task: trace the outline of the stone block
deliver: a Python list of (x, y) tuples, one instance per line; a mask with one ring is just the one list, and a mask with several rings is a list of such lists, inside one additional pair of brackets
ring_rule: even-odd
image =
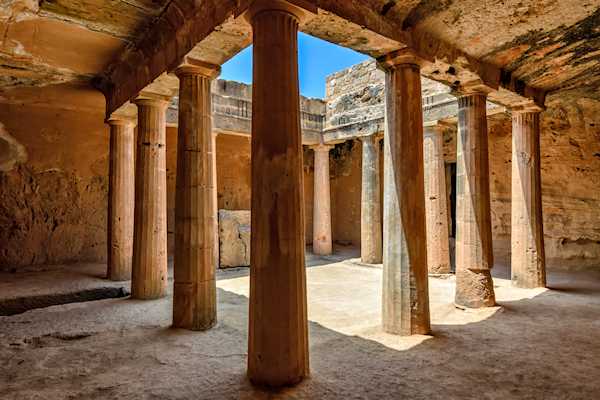
[(246, 266), (250, 265), (250, 210), (219, 210), (219, 246), (220, 250), (219, 261), (219, 268), (228, 268)]

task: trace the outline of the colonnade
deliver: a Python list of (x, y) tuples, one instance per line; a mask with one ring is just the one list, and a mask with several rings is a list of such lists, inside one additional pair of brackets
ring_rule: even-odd
[[(272, 386), (294, 384), (309, 374), (305, 257), (302, 142), (300, 119), (297, 50), (298, 25), (307, 10), (283, 0), (254, 1), (246, 15), (253, 28), (253, 101), (251, 157), (252, 191), (252, 221), (248, 349), (248, 375), (253, 383)], [(382, 56), (378, 63), (386, 73), (386, 127), (384, 141), (383, 231), (381, 225), (379, 174), (379, 145), (376, 137), (363, 137), (363, 182), (361, 204), (361, 247), (363, 262), (383, 262), (383, 300), (382, 321), (384, 330), (401, 335), (430, 333), (428, 273), (450, 273), (445, 176), (441, 132), (423, 127), (420, 62), (408, 49)], [(215, 143), (212, 135), (210, 81), (218, 74), (219, 66), (193, 62), (176, 69), (180, 82), (175, 239), (173, 326), (199, 331), (213, 326), (216, 321), (216, 214)], [(132, 191), (133, 161), (132, 153), (133, 123), (115, 117), (110, 119), (111, 141), (109, 220), (109, 279), (132, 279), (132, 298), (155, 299), (166, 295), (167, 263), (165, 134), (167, 102), (163, 99), (141, 98), (135, 102), (138, 108), (138, 132), (134, 195)], [(469, 307), (489, 306), (495, 303), (490, 270), (493, 266), (485, 92), (463, 92), (459, 98), (456, 272), (457, 277), (456, 304)], [(540, 286), (545, 282), (539, 160), (539, 113), (529, 110), (513, 112), (513, 279), (518, 286)], [(329, 145), (315, 146), (315, 217), (313, 246), (317, 254), (330, 254), (332, 249), (329, 174)]]

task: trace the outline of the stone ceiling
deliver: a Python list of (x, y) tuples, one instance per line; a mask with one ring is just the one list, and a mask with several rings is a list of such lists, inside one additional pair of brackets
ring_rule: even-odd
[[(600, 98), (600, 0), (396, 0), (304, 0), (320, 7), (316, 18), (301, 27), (305, 32), (374, 56), (408, 46), (416, 49), (431, 63), (422, 70), (426, 76), (451, 85), (465, 82), (476, 77), (499, 82), (497, 100), (502, 104), (502, 97), (513, 92), (526, 92), (525, 87), (546, 92), (568, 89), (581, 91), (583, 95)], [(124, 90), (113, 99), (117, 107), (153, 80), (159, 90), (171, 90), (175, 80), (155, 81), (177, 59), (186, 54), (212, 62), (222, 63), (251, 43), (250, 27), (238, 16), (249, 0), (205, 0), (201, 1), (167, 0), (0, 0), (0, 25), (3, 35), (0, 51), (0, 92), (23, 86), (32, 87), (69, 82), (88, 82), (101, 75), (106, 90)], [(171, 41), (177, 41), (173, 55), (160, 53)]]
[(0, 0), (0, 28), (3, 34), (0, 46), (0, 89), (4, 90), (21, 86), (41, 86), (66, 82), (89, 82), (93, 77), (102, 73), (113, 60), (129, 45), (134, 43), (160, 14), (169, 0)]
[(600, 79), (600, 1), (596, 0), (451, 0), (425, 0), (412, 10), (403, 22), (404, 28), (422, 30), (456, 45), (472, 56), (501, 67), (507, 71), (515, 74), (528, 84), (551, 92), (558, 89), (589, 86), (590, 92), (597, 92)]

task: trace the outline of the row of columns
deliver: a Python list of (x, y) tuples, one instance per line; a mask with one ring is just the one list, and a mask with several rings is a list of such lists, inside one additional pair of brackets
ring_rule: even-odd
[[(298, 24), (305, 11), (283, 0), (255, 0), (246, 15), (253, 28), (253, 38), (252, 193), (252, 223), (248, 347), (248, 377), (256, 384), (275, 386), (294, 384), (309, 374), (304, 232), (303, 178), (297, 54)], [(446, 250), (431, 253), (442, 261), (434, 262), (427, 255), (427, 226), (441, 238), (448, 233), (439, 214), (427, 224), (425, 200), (426, 190), (441, 215), (445, 197), (435, 193), (442, 190), (441, 139), (435, 135), (424, 138), (428, 164), (438, 172), (425, 179), (420, 67), (410, 52), (402, 51), (379, 60), (386, 73), (386, 128), (384, 144), (383, 255), (383, 326), (386, 331), (403, 335), (430, 333), (427, 269), (432, 261), (440, 271), (447, 269)], [(173, 326), (196, 330), (208, 329), (216, 323), (216, 217), (214, 139), (211, 132), (210, 82), (219, 68), (201, 63), (176, 70), (180, 80), (180, 104), (177, 167), (175, 272)], [(111, 146), (109, 218), (109, 278), (124, 279), (132, 268), (132, 298), (149, 299), (165, 296), (167, 280), (165, 122), (166, 100), (146, 99), (138, 101), (138, 135), (134, 195), (129, 175), (134, 163), (127, 160), (133, 138), (133, 124), (111, 121)], [(491, 305), (495, 301), (490, 273), (492, 262), (485, 95), (476, 92), (459, 98), (457, 285), (456, 303), (468, 306)], [(517, 281), (543, 266), (543, 245), (541, 233), (541, 198), (539, 194), (539, 121), (535, 115), (515, 116), (514, 154), (520, 161), (513, 163), (513, 191), (521, 189), (521, 195), (513, 193), (513, 223), (519, 234), (513, 236), (526, 255), (513, 257)], [(378, 178), (378, 145), (372, 137), (363, 139), (363, 230), (365, 260), (378, 261), (381, 240)], [(315, 197), (327, 201), (315, 201), (314, 245), (317, 252), (331, 252), (331, 211), (329, 201), (329, 148), (321, 146), (315, 149)], [(133, 225), (133, 242), (130, 238), (129, 227)], [(134, 213), (129, 212), (134, 197)]]
[[(133, 151), (134, 123), (124, 118), (114, 117), (108, 120), (111, 130), (108, 241), (108, 278), (114, 280), (131, 280), (131, 297), (138, 299), (157, 299), (165, 296), (167, 291), (167, 224), (166, 167), (166, 112), (169, 102), (163, 99), (143, 98), (135, 101), (138, 111), (135, 174)], [(217, 224), (216, 204), (215, 144), (212, 127), (210, 82), (220, 72), (217, 66), (200, 64), (181, 66), (175, 71), (180, 81), (180, 91), (176, 191), (173, 326), (195, 330), (207, 329), (216, 323), (216, 288), (215, 273), (217, 264), (216, 247)]]
[[(457, 304), (469, 307), (489, 306), (495, 304), (490, 271), (493, 265), (490, 205), (486, 107), (486, 93), (473, 93), (459, 96), (459, 119), (457, 161), (457, 263), (465, 268), (457, 268), (458, 278)], [(513, 111), (512, 232), (512, 280), (517, 287), (545, 287), (543, 232), (541, 208), (541, 175), (539, 155), (539, 110), (517, 110)], [(445, 275), (451, 273), (449, 241), (449, 225), (446, 174), (443, 147), (443, 131), (439, 125), (426, 125), (423, 129), (424, 196), (425, 200), (427, 264), (429, 275)], [(379, 138), (374, 135), (359, 138), (362, 142), (361, 246), (361, 261), (375, 265), (382, 262), (382, 227), (380, 203), (379, 158)], [(315, 254), (324, 255), (331, 254), (331, 219), (329, 177), (329, 145), (314, 146), (315, 163), (313, 250)], [(384, 169), (389, 172), (390, 168), (387, 164)]]
[[(387, 128), (384, 142), (383, 295), (383, 326), (386, 331), (404, 335), (429, 332), (429, 321), (427, 275), (447, 274), (451, 272), (449, 243), (447, 187), (443, 147), (443, 131), (436, 126), (422, 126), (419, 64), (410, 53), (405, 52), (379, 61), (386, 71), (387, 105)], [(458, 98), (457, 181), (456, 287), (455, 302), (458, 306), (476, 308), (496, 305), (491, 270), (494, 263), (493, 258), (488, 154), (487, 95), (483, 90), (461, 93)], [(539, 109), (513, 109), (512, 218), (511, 251), (512, 279), (516, 287), (545, 287), (545, 279), (539, 146)], [(381, 213), (379, 207), (378, 143), (375, 136), (362, 137), (361, 256), (363, 263), (381, 263)], [(313, 246), (315, 254), (329, 254), (331, 250), (331, 215), (330, 211), (328, 149), (321, 145), (315, 148), (314, 238)], [(326, 237), (328, 247), (324, 251), (323, 241)]]

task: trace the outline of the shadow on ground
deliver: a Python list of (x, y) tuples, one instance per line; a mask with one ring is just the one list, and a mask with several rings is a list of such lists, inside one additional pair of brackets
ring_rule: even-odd
[[(208, 332), (192, 332), (170, 328), (168, 311), (155, 325), (131, 327), (107, 326), (95, 332), (78, 332), (85, 324), (68, 333), (40, 335), (2, 343), (0, 350), (0, 398), (13, 399), (269, 399), (279, 398), (302, 399), (585, 399), (595, 398), (600, 387), (600, 344), (597, 339), (600, 332), (600, 311), (597, 287), (592, 286), (581, 292), (546, 291), (532, 299), (504, 302), (502, 308), (485, 320), (466, 324), (433, 324), (434, 337), (402, 351), (363, 336), (348, 336), (315, 322), (310, 322), (311, 377), (296, 387), (275, 391), (253, 388), (245, 378), (248, 298), (219, 288), (219, 325)], [(78, 313), (94, 312), (89, 307), (100, 307), (97, 319), (106, 313), (121, 314), (126, 310), (137, 309), (136, 313), (148, 313), (147, 303), (122, 299), (96, 302), (49, 311), (57, 318), (79, 318)], [(13, 329), (37, 323), (27, 313), (12, 321)], [(172, 303), (165, 298), (152, 306), (165, 310)], [(588, 290), (594, 291), (595, 298), (589, 299)], [(380, 332), (374, 335), (385, 339), (386, 335)], [(388, 337), (392, 342), (400, 339)]]

